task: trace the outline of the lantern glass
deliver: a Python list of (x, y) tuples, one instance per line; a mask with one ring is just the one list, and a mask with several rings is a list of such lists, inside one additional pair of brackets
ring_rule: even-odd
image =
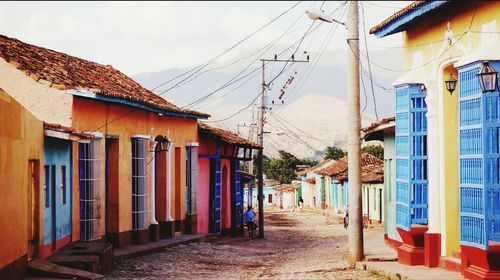
[(497, 88), (497, 71), (490, 65), (488, 61), (484, 61), (482, 66), (478, 74), (477, 74), (481, 88), (481, 89), (483, 93), (490, 92), (494, 92)]
[(164, 136), (159, 135), (157, 136), (156, 136), (155, 140), (159, 145), (160, 151), (168, 151), (170, 147), (170, 141)]
[(452, 94), (456, 88), (457, 82), (457, 80), (453, 77), (451, 73), (449, 78), (445, 80), (446, 89), (448, 90), (450, 94)]

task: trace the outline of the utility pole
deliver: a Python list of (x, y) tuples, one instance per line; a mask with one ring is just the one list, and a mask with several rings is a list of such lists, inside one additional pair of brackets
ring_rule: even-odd
[(363, 245), (362, 210), (361, 181), (360, 150), (361, 140), (360, 130), (361, 128), (360, 117), (360, 91), (359, 76), (360, 72), (359, 63), (359, 20), (358, 1), (348, 1), (348, 13), (346, 22), (344, 24), (319, 10), (312, 8), (306, 11), (307, 16), (314, 20), (319, 20), (330, 23), (334, 22), (338, 24), (345, 25), (347, 33), (347, 40), (348, 46), (347, 51), (348, 73), (348, 119), (347, 123), (348, 149), (348, 176), (349, 184), (348, 188), (349, 202), (348, 200), (349, 210), (348, 245), (349, 249), (348, 261), (350, 266), (354, 266), (357, 261), (361, 261), (364, 256)]
[(257, 160), (258, 168), (258, 196), (259, 218), (259, 239), (264, 239), (264, 221), (263, 184), (263, 151), (264, 119), (264, 115), (265, 103), (264, 105), (266, 89), (265, 78), (265, 62), (266, 61), (262, 60), (262, 77), (261, 92), (259, 100), (258, 121), (258, 144), (262, 147), (258, 151), (258, 156)]
[(364, 257), (363, 242), (362, 213), (361, 178), (360, 157), (360, 131), (361, 127), (360, 120), (360, 98), (359, 75), (359, 20), (358, 1), (349, 1), (349, 10), (346, 22), (348, 50), (347, 48), (348, 74), (348, 153), (349, 203), (349, 228), (348, 226), (349, 240), (348, 244), (349, 250), (348, 261), (350, 266), (354, 266), (357, 261), (361, 261)]
[(291, 58), (287, 60), (277, 59), (276, 54), (274, 59), (261, 59), (262, 65), (262, 73), (261, 94), (259, 99), (258, 124), (258, 144), (263, 148), (258, 151), (258, 156), (257, 160), (258, 170), (258, 196), (259, 218), (259, 239), (264, 239), (264, 203), (263, 184), (264, 186), (263, 177), (263, 150), (264, 122), (265, 124), (264, 116), (267, 104), (265, 104), (266, 96), (266, 92), (267, 86), (265, 80), (265, 66), (267, 62), (282, 62), (286, 63), (293, 62), (291, 63), (300, 62), (309, 62), (309, 56), (307, 56), (307, 60), (295, 60), (293, 54)]

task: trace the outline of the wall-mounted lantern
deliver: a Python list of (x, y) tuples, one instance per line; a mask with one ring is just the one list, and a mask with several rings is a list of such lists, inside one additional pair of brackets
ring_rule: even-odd
[(161, 135), (157, 135), (154, 140), (155, 141), (158, 143), (159, 147), (159, 151), (168, 151), (170, 147), (171, 142), (166, 137)]
[(445, 80), (445, 81), (446, 88), (449, 92), (451, 96), (452, 94), (456, 88), (457, 83), (457, 79), (454, 78), (451, 72), (450, 71), (450, 76), (449, 78)]
[(497, 88), (497, 71), (490, 65), (488, 61), (484, 61), (482, 66), (477, 76), (478, 77), (482, 92), (484, 93), (489, 92), (494, 92)]

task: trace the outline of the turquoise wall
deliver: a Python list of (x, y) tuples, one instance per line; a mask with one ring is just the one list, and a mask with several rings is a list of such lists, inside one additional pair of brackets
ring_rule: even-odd
[(396, 196), (395, 163), (395, 137), (394, 133), (384, 133), (384, 206), (385, 208), (383, 212), (384, 216), (384, 231), (390, 239), (401, 241), (401, 238), (398, 233), (396, 229)]

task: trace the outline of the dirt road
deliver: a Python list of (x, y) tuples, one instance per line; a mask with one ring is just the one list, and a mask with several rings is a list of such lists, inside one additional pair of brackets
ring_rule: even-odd
[(264, 240), (250, 240), (246, 237), (234, 239), (223, 239), (213, 243), (197, 243), (179, 246), (162, 252), (127, 260), (116, 262), (112, 271), (105, 276), (109, 279), (164, 279), (168, 278), (183, 279), (254, 279), (258, 278), (271, 279), (383, 279), (378, 276), (365, 271), (347, 269), (347, 240), (346, 231), (342, 226), (332, 219), (327, 218), (321, 214), (306, 212), (275, 212), (266, 214), (266, 235)]

